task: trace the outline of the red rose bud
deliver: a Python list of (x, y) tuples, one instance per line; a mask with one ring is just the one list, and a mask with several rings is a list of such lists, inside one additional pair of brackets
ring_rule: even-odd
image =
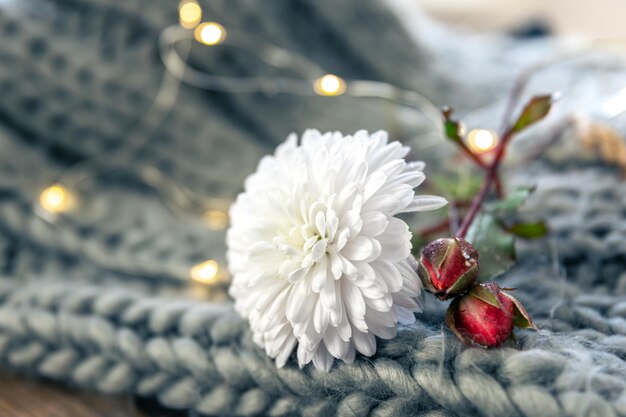
[(514, 327), (538, 329), (520, 302), (512, 296), (506, 293), (495, 283), (486, 283), (473, 286), (468, 293), (455, 299), (449, 307), (446, 316), (446, 323), (459, 339), (468, 345), (487, 348), (498, 346), (512, 336)]
[(470, 243), (459, 237), (437, 239), (423, 248), (419, 264), (418, 273), (427, 292), (433, 293), (441, 300), (463, 293), (474, 283), (478, 275), (478, 252)]

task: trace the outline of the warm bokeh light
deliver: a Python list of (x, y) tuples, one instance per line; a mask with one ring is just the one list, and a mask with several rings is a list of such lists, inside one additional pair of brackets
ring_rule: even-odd
[(57, 213), (70, 210), (73, 206), (74, 200), (73, 196), (69, 190), (60, 184), (55, 184), (42, 191), (39, 198), (39, 203), (41, 207), (50, 212)]
[(459, 122), (458, 130), (458, 134), (462, 137), (464, 137), (465, 136), (467, 132), (466, 127), (462, 122)]
[(470, 149), (476, 153), (484, 153), (494, 149), (498, 142), (498, 136), (494, 131), (485, 129), (472, 129), (469, 133), (467, 137), (467, 144)]
[(202, 23), (195, 28), (194, 33), (195, 39), (199, 42), (211, 46), (216, 45), (224, 41), (226, 37), (226, 32), (225, 28), (221, 25), (217, 23), (213, 22), (206, 22)]
[(341, 78), (332, 74), (328, 74), (318, 79), (314, 83), (314, 89), (317, 94), (324, 96), (335, 96), (343, 94), (346, 90), (346, 82)]
[(179, 20), (180, 24), (183, 28), (190, 29), (194, 28), (200, 23), (202, 15), (202, 10), (200, 6), (197, 1), (193, 0), (183, 0), (179, 5)]
[(208, 260), (203, 262), (192, 267), (190, 271), (190, 275), (191, 279), (197, 282), (204, 284), (213, 284), (218, 280), (219, 264), (214, 260)]
[(212, 209), (213, 210), (208, 210), (204, 213), (203, 218), (211, 229), (216, 230), (221, 230), (225, 229), (228, 223), (228, 217), (226, 213), (222, 210)]

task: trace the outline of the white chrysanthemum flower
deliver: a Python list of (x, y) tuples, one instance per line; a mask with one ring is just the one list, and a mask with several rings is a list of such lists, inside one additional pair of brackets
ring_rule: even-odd
[(413, 189), (424, 181), (423, 163), (404, 161), (409, 149), (396, 142), (389, 143), (385, 132), (370, 134), (362, 130), (351, 136), (307, 130), (300, 146), (294, 134), (276, 149), (275, 155), (262, 158), (256, 172), (247, 178), (244, 189), (231, 209), (231, 226), (227, 238), (229, 267), (234, 279), (230, 288), (237, 312), (249, 320), (255, 340), (282, 368), (297, 344), (297, 359), (301, 367), (312, 361), (316, 368), (329, 371), (335, 358), (352, 363), (357, 351), (368, 357), (376, 353), (376, 337), (386, 339), (395, 338), (397, 323), (407, 324), (416, 321), (413, 312), (421, 311), (419, 299), (421, 284), (412, 264), (410, 234), (407, 224), (395, 216), (400, 213), (438, 209), (445, 205), (447, 200), (436, 196), (416, 196)]

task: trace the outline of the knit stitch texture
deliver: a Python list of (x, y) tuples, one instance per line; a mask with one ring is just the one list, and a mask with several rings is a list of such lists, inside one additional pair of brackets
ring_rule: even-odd
[[(0, 363), (3, 367), (109, 393), (122, 392), (155, 397), (167, 407), (194, 410), (207, 416), (345, 416), (626, 417), (626, 187), (615, 170), (589, 159), (581, 148), (565, 161), (550, 155), (507, 173), (508, 186), (538, 184), (527, 210), (547, 218), (552, 232), (548, 239), (520, 246), (517, 265), (497, 281), (512, 288), (541, 328), (541, 332), (519, 331), (517, 346), (491, 350), (465, 348), (441, 326), (446, 305), (429, 297), (417, 324), (400, 330), (397, 339), (382, 341), (374, 357), (358, 357), (354, 364), (337, 363), (329, 373), (297, 368), (294, 360), (281, 370), (252, 342), (247, 324), (232, 311), (232, 305), (191, 298), (186, 281), (190, 266), (210, 257), (223, 262), (223, 233), (204, 229), (199, 221), (174, 215), (145, 181), (154, 166), (169, 180), (203, 194), (232, 198), (258, 160), (290, 132), (308, 127), (341, 129), (346, 132), (387, 127), (384, 105), (338, 97), (331, 102), (287, 96), (231, 95), (182, 87), (176, 106), (139, 153), (120, 159), (115, 154), (155, 97), (164, 70), (157, 53), (157, 37), (163, 28), (176, 22), (176, 8), (169, 0), (43, 0), (20, 2), (20, 8), (0, 8)], [(523, 54), (526, 43), (497, 39), (484, 43), (483, 63), (491, 69), (469, 80), (444, 74), (440, 69), (468, 44), (457, 34), (435, 32), (419, 46), (401, 29), (390, 11), (377, 1), (296, 0), (275, 2), (215, 0), (203, 4), (213, 20), (246, 28), (282, 46), (305, 53), (329, 71), (350, 78), (376, 79), (423, 91), (440, 104), (458, 103), (461, 108), (471, 108), (501, 99), (512, 80), (510, 65), (528, 63)], [(70, 165), (109, 151), (80, 190), (80, 209), (49, 222), (38, 215), (37, 194)], [(195, 65), (209, 71), (245, 75), (258, 70), (256, 60), (230, 51), (210, 52), (192, 49)], [(428, 161), (431, 172), (441, 167), (440, 150), (416, 147), (417, 156)], [(548, 80), (578, 77), (588, 69), (570, 67), (554, 73)], [(548, 53), (553, 46), (541, 40), (533, 48)], [(486, 120), (497, 112), (488, 106)], [(401, 127), (396, 136), (409, 140)]]

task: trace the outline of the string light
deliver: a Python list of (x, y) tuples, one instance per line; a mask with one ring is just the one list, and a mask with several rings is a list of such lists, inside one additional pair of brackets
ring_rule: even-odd
[(57, 213), (69, 211), (74, 205), (75, 199), (70, 191), (60, 184), (55, 184), (42, 191), (39, 198), (39, 203), (41, 207), (50, 212)]
[(194, 31), (194, 36), (197, 41), (206, 45), (211, 46), (217, 45), (221, 43), (225, 40), (226, 36), (226, 31), (224, 27), (218, 23), (214, 22), (206, 22), (197, 26)]
[[(140, 129), (130, 132), (128, 143), (116, 150), (115, 157), (134, 153), (147, 144), (152, 134), (175, 104), (178, 89), (181, 83), (208, 90), (236, 93), (268, 92), (307, 96), (315, 94), (326, 96), (337, 96), (345, 93), (354, 98), (374, 98), (388, 101), (420, 111), (432, 124), (436, 130), (431, 133), (444, 137), (439, 107), (418, 91), (402, 89), (389, 83), (373, 81), (350, 80), (348, 90), (346, 80), (331, 74), (314, 79), (325, 71), (305, 56), (263, 41), (259, 36), (236, 29), (229, 29), (229, 37), (224, 26), (214, 22), (201, 23), (202, 11), (196, 0), (183, 0), (179, 6), (180, 25), (172, 25), (162, 31), (159, 40), (159, 50), (162, 61), (166, 69), (158, 94), (148, 111), (142, 115)], [(187, 61), (189, 42), (184, 42), (195, 38), (201, 44), (216, 45), (226, 41), (230, 46), (250, 52), (271, 66), (278, 68), (290, 68), (301, 77), (267, 77), (262, 75), (246, 77), (231, 77), (207, 73), (189, 65)], [(164, 204), (187, 210), (189, 204), (182, 205), (174, 196), (181, 194), (189, 195), (192, 206), (211, 207), (204, 203), (205, 198), (181, 185), (167, 180), (165, 175), (158, 175), (156, 181), (147, 184), (159, 192)], [(73, 198), (65, 187), (55, 184), (41, 194), (39, 203), (48, 213), (66, 211), (72, 207)], [(591, 45), (582, 47), (578, 46), (561, 52), (547, 60), (539, 62), (526, 70), (519, 79), (522, 87), (527, 84), (529, 79), (541, 70), (586, 52), (597, 51)], [(214, 283), (224, 278), (216, 261), (210, 260), (194, 266), (184, 276), (200, 283)], [(63, 174), (64, 181), (78, 177), (83, 180), (96, 175), (99, 166), (96, 162), (111, 155), (107, 153), (83, 161)], [(77, 248), (95, 263), (106, 268), (110, 261), (96, 251), (91, 251), (88, 239), (83, 239)], [(474, 144), (479, 152), (496, 146), (499, 138), (493, 133), (489, 131), (491, 145), (486, 145), (485, 135)], [(624, 95), (620, 94), (614, 105), (604, 109), (614, 114), (624, 110)], [(130, 258), (123, 264), (116, 265), (117, 270), (129, 269), (130, 273), (143, 268), (140, 262), (131, 266)], [(48, 217), (41, 209), (35, 214), (54, 225), (59, 216)], [(223, 213), (214, 217), (215, 225), (222, 223), (226, 228), (227, 216)]]
[(497, 135), (494, 131), (485, 129), (474, 129), (469, 132), (467, 139), (467, 144), (470, 149), (474, 152), (479, 153), (485, 153), (495, 148), (499, 140)]
[(327, 74), (320, 78), (315, 81), (313, 86), (315, 91), (318, 95), (325, 96), (337, 96), (343, 94), (346, 90), (346, 82), (341, 78), (335, 75), (331, 74)]
[(216, 261), (211, 259), (203, 262), (194, 266), (190, 270), (190, 278), (194, 281), (204, 284), (213, 284), (217, 283), (219, 270), (220, 270), (219, 265)]
[(228, 216), (224, 211), (216, 209), (211, 209), (213, 210), (208, 210), (204, 213), (203, 218), (212, 230), (221, 230), (225, 229), (228, 223)]
[(181, 26), (186, 29), (192, 29), (196, 27), (200, 22), (202, 17), (202, 10), (200, 6), (197, 1), (193, 0), (183, 0), (179, 5), (179, 21)]

